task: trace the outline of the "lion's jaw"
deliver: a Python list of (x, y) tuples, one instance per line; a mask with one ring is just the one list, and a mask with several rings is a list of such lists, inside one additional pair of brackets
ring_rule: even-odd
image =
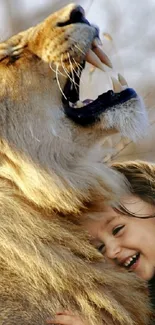
[[(55, 147), (58, 155), (60, 153), (61, 158), (66, 157), (68, 161), (72, 156), (85, 155), (86, 151), (109, 133), (120, 132), (124, 135), (134, 139), (144, 133), (146, 122), (146, 114), (142, 104), (134, 91), (129, 89), (122, 90), (118, 95), (111, 91), (102, 95), (95, 102), (95, 110), (92, 102), (86, 106), (77, 109), (70, 107), (69, 100), (73, 98), (74, 103), (79, 96), (77, 89), (80, 82), (77, 76), (79, 67), (83, 64), (86, 54), (91, 47), (93, 42), (96, 37), (97, 30), (86, 21), (82, 11), (80, 17), (76, 16), (72, 17), (73, 10), (78, 8), (72, 4), (47, 18), (44, 22), (33, 28), (12, 38), (8, 43), (4, 43), (10, 56), (8, 60), (10, 65), (10, 57), (15, 58), (15, 63), (12, 64), (12, 69), (9, 70), (6, 82), (6, 87), (2, 91), (2, 95), (5, 99), (8, 85), (10, 98), (13, 107), (16, 107), (16, 112), (7, 112), (7, 124), (1, 128), (2, 135), (7, 136), (8, 140), (21, 149), (27, 152), (34, 158), (41, 160), (48, 161), (47, 156), (51, 156), (50, 150)], [(72, 89), (65, 95), (68, 76), (76, 79), (77, 84), (73, 84)], [(15, 116), (16, 118), (16, 130), (13, 128)], [(70, 20), (76, 18), (79, 22), (74, 23)]]
[[(103, 191), (105, 196), (111, 199), (123, 191), (122, 179), (102, 164), (106, 152), (99, 145), (108, 134), (119, 130), (124, 135), (129, 135), (132, 139), (143, 132), (146, 123), (145, 112), (135, 92), (127, 88), (116, 95), (113, 91), (101, 95), (96, 101), (78, 109), (71, 107), (68, 101), (78, 99), (77, 85), (73, 84), (73, 89), (66, 92), (66, 87), (72, 74), (70, 59), (76, 76), (76, 64), (84, 65), (85, 58), (96, 36), (97, 31), (95, 27), (89, 25), (81, 13), (82, 22), (71, 23), (70, 18), (75, 6), (69, 5), (68, 7), (53, 15), (39, 25), (17, 35), (1, 45), (0, 52), (0, 64), (1, 92), (0, 96), (1, 124), (0, 132), (1, 138), (5, 140), (33, 161), (52, 173), (52, 171), (67, 182), (73, 189), (79, 188), (80, 198), (90, 185), (93, 193)], [(103, 179), (102, 190), (99, 186)], [(64, 191), (66, 192), (65, 184)]]

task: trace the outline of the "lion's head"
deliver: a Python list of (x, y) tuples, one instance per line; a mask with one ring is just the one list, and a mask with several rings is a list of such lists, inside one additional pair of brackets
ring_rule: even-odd
[[(19, 150), (22, 151), (36, 163), (48, 170), (54, 170), (58, 176), (69, 181), (71, 186), (80, 188), (80, 196), (83, 197), (83, 191), (88, 192), (88, 186), (95, 193), (102, 191), (100, 185), (94, 183), (95, 178), (104, 178), (104, 197), (109, 199), (109, 192), (112, 199), (121, 191), (120, 181), (116, 174), (110, 170), (107, 178), (107, 168), (99, 165), (105, 153), (100, 146), (101, 140), (111, 133), (118, 132), (133, 139), (143, 134), (147, 123), (146, 113), (142, 103), (135, 91), (118, 81), (116, 86), (117, 91), (110, 90), (102, 94), (95, 101), (86, 100), (82, 102), (79, 99), (80, 76), (87, 60), (99, 67), (110, 62), (98, 45), (99, 33), (98, 29), (90, 24), (85, 17), (82, 7), (71, 4), (50, 16), (40, 24), (14, 36), (4, 43), (0, 44), (0, 67), (1, 89), (0, 97), (1, 121), (0, 136)], [(91, 178), (92, 173), (96, 173), (96, 177)]]
[[(145, 297), (142, 292), (143, 284), (131, 275), (118, 271), (115, 275), (115, 270), (102, 261), (102, 257), (89, 243), (79, 226), (76, 218), (85, 207), (85, 203), (98, 196), (104, 196), (105, 200), (113, 200), (121, 193), (123, 181), (119, 175), (103, 164), (102, 159), (105, 153), (101, 151), (100, 141), (108, 134), (118, 131), (133, 138), (142, 134), (146, 124), (146, 119), (144, 107), (135, 91), (118, 83), (119, 93), (111, 90), (101, 95), (94, 101), (79, 102), (79, 91), (80, 77), (86, 60), (101, 67), (101, 62), (110, 64), (108, 59), (98, 46), (99, 30), (88, 22), (82, 8), (72, 4), (53, 14), (40, 24), (16, 35), (0, 45), (0, 77), (1, 81), (0, 106), (0, 236), (0, 317), (6, 325), (21, 324), (43, 324), (46, 317), (60, 306), (76, 309), (90, 319), (91, 325), (102, 319), (104, 324), (137, 324), (141, 325), (147, 322), (147, 306), (145, 309)], [(134, 304), (139, 300), (139, 310)], [(124, 287), (128, 293), (124, 299)], [(131, 301), (131, 293), (135, 300)]]

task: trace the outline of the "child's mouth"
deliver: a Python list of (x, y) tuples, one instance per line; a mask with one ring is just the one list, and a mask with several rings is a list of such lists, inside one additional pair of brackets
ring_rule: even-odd
[(129, 270), (133, 271), (137, 266), (139, 261), (140, 253), (137, 253), (127, 259), (125, 262), (124, 264), (123, 262), (123, 266)]

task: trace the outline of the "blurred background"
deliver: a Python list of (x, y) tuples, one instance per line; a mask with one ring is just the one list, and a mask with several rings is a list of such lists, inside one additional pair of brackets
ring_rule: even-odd
[[(103, 48), (110, 58), (114, 67), (113, 71), (107, 68), (105, 73), (93, 68), (88, 64), (84, 74), (81, 93), (81, 98), (94, 98), (102, 92), (112, 88), (110, 75), (117, 76), (118, 72), (122, 74), (128, 82), (129, 86), (135, 88), (139, 94), (143, 97), (148, 111), (150, 124), (147, 135), (135, 144), (127, 139), (121, 139), (119, 135), (109, 139), (105, 145), (115, 148), (113, 152), (106, 157), (106, 160), (124, 160), (139, 159), (155, 161), (155, 0), (87, 0), (79, 1), (74, 2), (81, 5), (85, 8), (87, 17), (89, 21), (99, 26), (101, 39), (103, 43)], [(73, 1), (58, 0), (0, 0), (0, 41), (4, 40), (16, 33), (38, 23), (52, 13), (52, 12)], [(86, 80), (85, 87), (83, 84)]]

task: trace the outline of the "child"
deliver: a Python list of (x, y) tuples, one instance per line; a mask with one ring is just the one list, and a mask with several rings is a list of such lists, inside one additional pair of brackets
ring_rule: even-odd
[[(155, 270), (155, 164), (148, 163), (140, 161), (134, 162), (115, 163), (112, 167), (124, 175), (127, 179), (131, 190), (131, 194), (121, 198), (119, 206), (116, 208), (108, 207), (104, 205), (104, 201), (92, 203), (91, 209), (84, 218), (83, 224), (86, 230), (90, 233), (92, 244), (113, 263), (115, 263), (130, 272), (135, 272), (137, 275), (145, 280), (149, 281), (150, 294), (152, 303), (155, 307), (155, 282), (154, 278)], [(86, 322), (79, 317), (68, 311), (64, 311), (57, 314), (54, 320), (49, 320), (47, 323), (67, 325), (86, 325)]]

